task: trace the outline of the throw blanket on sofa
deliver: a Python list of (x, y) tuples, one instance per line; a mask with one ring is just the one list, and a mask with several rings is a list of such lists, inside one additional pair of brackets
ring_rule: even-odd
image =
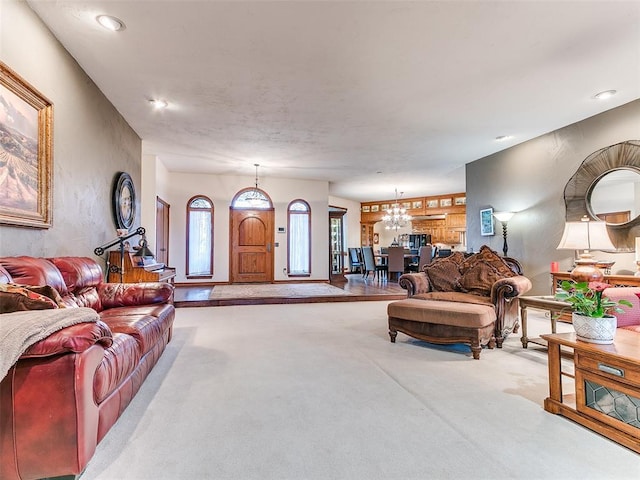
[(17, 311), (17, 312), (0, 314), (0, 380), (2, 380), (13, 364), (17, 362), (20, 356), (27, 348), (57, 331), (69, 326), (86, 322), (96, 322), (100, 318), (94, 309), (84, 308), (67, 308), (47, 310)]

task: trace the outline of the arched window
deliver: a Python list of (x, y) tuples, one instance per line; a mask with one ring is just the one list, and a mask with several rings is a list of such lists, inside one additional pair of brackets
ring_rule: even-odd
[(213, 276), (213, 217), (214, 211), (213, 202), (205, 196), (199, 195), (191, 198), (187, 204), (187, 228), (186, 237), (187, 241), (186, 256), (186, 274), (187, 278), (194, 278), (209, 277)]
[(262, 190), (255, 188), (248, 188), (237, 194), (232, 203), (233, 208), (267, 209), (271, 208), (272, 204), (269, 198)]
[(288, 276), (310, 276), (311, 250), (311, 212), (309, 204), (305, 200), (298, 199), (291, 202), (288, 207)]

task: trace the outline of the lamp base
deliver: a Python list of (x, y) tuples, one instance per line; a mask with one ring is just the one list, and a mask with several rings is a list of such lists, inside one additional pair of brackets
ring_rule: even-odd
[(576, 262), (576, 266), (570, 274), (571, 279), (577, 282), (600, 282), (604, 280), (604, 275), (596, 266), (596, 261), (590, 253), (584, 252)]

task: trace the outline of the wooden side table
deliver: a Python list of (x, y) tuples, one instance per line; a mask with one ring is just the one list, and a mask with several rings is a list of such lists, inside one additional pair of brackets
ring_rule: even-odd
[[(562, 415), (640, 454), (640, 411), (637, 407), (640, 403), (640, 334), (618, 328), (613, 345), (598, 345), (577, 340), (574, 333), (550, 334), (541, 336), (548, 342), (549, 395), (544, 402), (545, 411)], [(560, 359), (562, 346), (572, 349), (575, 368), (575, 391), (573, 395), (563, 393), (562, 376), (573, 376), (562, 371)]]
[(527, 308), (534, 308), (549, 311), (551, 322), (551, 332), (556, 334), (556, 314), (562, 311), (571, 310), (570, 304), (557, 300), (552, 296), (521, 296), (519, 299), (521, 317), (522, 331), (521, 341), (524, 349), (528, 347), (528, 343), (533, 343), (547, 347), (547, 342), (539, 338), (528, 338), (527, 315)]

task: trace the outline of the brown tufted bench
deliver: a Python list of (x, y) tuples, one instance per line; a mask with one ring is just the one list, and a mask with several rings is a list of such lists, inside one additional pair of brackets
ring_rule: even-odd
[(425, 301), (416, 297), (390, 303), (387, 309), (388, 313), (389, 333), (391, 341), (394, 344), (398, 331), (427, 342), (439, 344), (447, 344), (462, 343), (470, 345), (474, 359), (479, 359), (483, 344), (493, 349), (496, 343), (494, 334), (496, 317), (495, 308), (490, 304), (467, 303), (438, 300)]

